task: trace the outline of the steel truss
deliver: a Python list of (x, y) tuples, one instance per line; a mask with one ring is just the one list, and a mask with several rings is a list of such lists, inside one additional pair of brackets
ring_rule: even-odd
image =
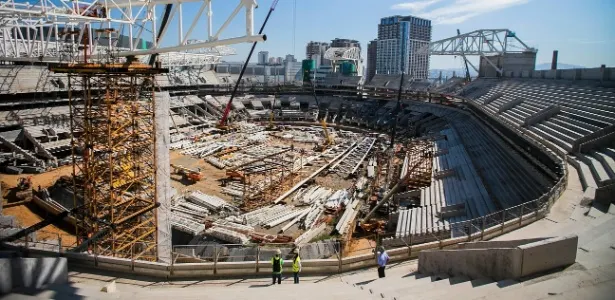
[[(490, 61), (486, 56), (503, 55), (507, 53), (519, 53), (536, 52), (537, 50), (528, 46), (516, 36), (516, 34), (508, 29), (480, 29), (467, 33), (441, 40), (432, 42), (429, 45), (419, 49), (418, 52), (423, 54), (428, 53), (431, 55), (448, 55), (461, 56), (469, 62), (465, 56), (481, 56), (502, 75), (503, 70)], [(477, 72), (479, 71), (474, 65), (470, 63), (473, 69)]]
[(361, 60), (362, 62), (360, 48), (356, 47), (331, 47), (325, 51), (324, 58), (330, 60), (335, 68), (337, 61), (351, 61), (358, 68), (360, 65)]
[[(11, 61), (48, 62), (67, 61), (62, 56), (63, 52), (81, 53), (72, 57), (72, 62), (83, 61), (83, 52), (94, 59), (98, 55), (111, 53), (118, 57), (145, 55), (173, 52), (183, 52), (197, 49), (212, 48), (239, 43), (260, 41), (264, 41), (264, 35), (253, 34), (253, 14), (257, 5), (255, 0), (239, 0), (236, 7), (219, 28), (214, 29), (212, 18), (212, 0), (90, 0), (76, 1), (54, 0), (36, 0), (29, 2), (17, 0), (0, 0), (0, 60)], [(245, 34), (237, 37), (222, 38), (222, 34), (241, 11), (245, 12)], [(197, 21), (206, 19), (207, 27), (207, 40), (191, 40), (192, 33), (197, 29)], [(171, 22), (178, 23), (177, 41), (161, 44), (168, 33), (168, 26)], [(200, 56), (212, 56), (206, 60), (219, 60), (220, 50), (207, 53), (202, 52)], [(186, 9), (196, 12), (189, 18), (183, 14)], [(118, 41), (120, 35), (125, 37), (123, 42)], [(108, 35), (107, 39), (101, 35)]]
[[(148, 260), (157, 260), (157, 223), (155, 210), (157, 206), (155, 188), (156, 160), (154, 156), (155, 138), (154, 111), (154, 75), (161, 70), (145, 68), (141, 71), (133, 72), (121, 69), (126, 65), (114, 65), (108, 66), (85, 64), (55, 68), (55, 72), (68, 72), (69, 96), (73, 152), (73, 177), (74, 191), (82, 191), (83, 202), (86, 208), (86, 218), (79, 219), (76, 227), (78, 244), (82, 243), (98, 233), (113, 228), (109, 233), (90, 243), (89, 251), (101, 255)], [(81, 201), (76, 194), (75, 202)]]

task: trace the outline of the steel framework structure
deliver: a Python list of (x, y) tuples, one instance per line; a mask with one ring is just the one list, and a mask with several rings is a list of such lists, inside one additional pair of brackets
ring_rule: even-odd
[[(82, 201), (85, 205), (85, 218), (79, 219), (76, 225), (77, 241), (79, 245), (89, 242), (89, 251), (102, 255), (149, 260), (157, 260), (157, 223), (155, 209), (157, 205), (155, 172), (156, 168), (155, 150), (154, 99), (155, 83), (154, 76), (167, 70), (153, 68), (139, 63), (131, 64), (84, 64), (53, 67), (51, 71), (68, 74), (70, 115), (72, 132), (73, 184), (76, 205)], [(94, 241), (90, 241), (93, 236), (104, 231), (109, 232)], [(83, 89), (75, 92), (74, 87)]]
[[(51, 62), (66, 61), (62, 56), (63, 52), (83, 52), (74, 56), (75, 61), (83, 61), (83, 55), (94, 57), (111, 53), (115, 56), (120, 57), (176, 52), (183, 52), (198, 49), (214, 48), (237, 43), (264, 41), (264, 35), (253, 33), (253, 14), (257, 5), (255, 0), (237, 0), (238, 4), (221, 26), (214, 31), (212, 16), (212, 0), (84, 0), (80, 1), (48, 0), (35, 0), (31, 2), (25, 2), (18, 0), (0, 0), (0, 59), (8, 61), (47, 61)], [(221, 37), (231, 23), (242, 9), (245, 13), (245, 35), (227, 38)], [(197, 23), (204, 18), (207, 22), (207, 40), (191, 40), (191, 36), (197, 27)], [(167, 34), (170, 22), (178, 22), (177, 42), (168, 41), (169, 46), (161, 46)], [(118, 44), (118, 39), (102, 38), (103, 30), (112, 31), (127, 37), (127, 43)], [(222, 52), (214, 50), (200, 55), (214, 61)], [(184, 14), (185, 9), (197, 12), (188, 18)], [(138, 41), (148, 41), (146, 47)]]
[(501, 74), (503, 71), (487, 58), (488, 55), (503, 55), (507, 53), (519, 53), (536, 52), (537, 50), (526, 45), (522, 40), (518, 38), (514, 32), (508, 29), (481, 29), (441, 40), (432, 42), (427, 46), (419, 49), (418, 53), (428, 53), (431, 55), (447, 55), (462, 56), (472, 67), (478, 73), (477, 68), (467, 60), (466, 56), (479, 56), (485, 58), (487, 62)]
[(335, 67), (338, 61), (350, 61), (358, 67), (360, 66), (361, 58), (361, 53), (360, 48), (356, 47), (332, 47), (327, 49), (324, 54), (324, 58), (330, 60), (333, 66)]

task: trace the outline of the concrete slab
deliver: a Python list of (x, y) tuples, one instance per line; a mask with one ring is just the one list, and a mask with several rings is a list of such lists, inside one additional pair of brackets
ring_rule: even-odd
[(67, 262), (66, 258), (60, 257), (46, 257), (44, 258), (22, 258), (0, 259), (1, 260), (10, 260), (11, 266), (11, 274), (13, 283), (13, 287), (20, 287), (30, 289), (41, 289), (53, 284), (64, 284), (68, 282), (68, 277)]
[(11, 264), (11, 259), (0, 259), (0, 295), (6, 294), (10, 292), (12, 288)]

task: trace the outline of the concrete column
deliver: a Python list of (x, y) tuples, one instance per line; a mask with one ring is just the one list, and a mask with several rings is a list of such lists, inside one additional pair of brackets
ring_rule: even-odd
[(155, 124), (156, 130), (155, 134), (156, 184), (156, 194), (157, 200), (161, 205), (156, 209), (158, 229), (157, 235), (158, 245), (158, 258), (159, 262), (171, 262), (171, 257), (172, 247), (170, 214), (171, 210), (170, 156), (169, 155), (170, 131), (169, 119), (170, 101), (170, 96), (168, 92), (158, 92), (154, 94), (155, 108)]

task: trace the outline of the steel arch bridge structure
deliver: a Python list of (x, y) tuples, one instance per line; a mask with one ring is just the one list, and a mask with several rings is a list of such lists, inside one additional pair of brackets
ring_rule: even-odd
[(503, 70), (486, 56), (503, 55), (511, 53), (526, 53), (530, 52), (535, 53), (538, 51), (534, 48), (530, 47), (520, 39), (517, 36), (514, 32), (508, 29), (480, 29), (474, 31), (462, 34), (452, 37), (432, 42), (426, 47), (419, 49), (419, 53), (428, 53), (431, 55), (443, 55), (462, 56), (465, 60), (469, 62), (473, 69), (478, 73), (478, 68), (472, 64), (467, 60), (467, 56), (479, 56), (484, 59), (501, 75)]

